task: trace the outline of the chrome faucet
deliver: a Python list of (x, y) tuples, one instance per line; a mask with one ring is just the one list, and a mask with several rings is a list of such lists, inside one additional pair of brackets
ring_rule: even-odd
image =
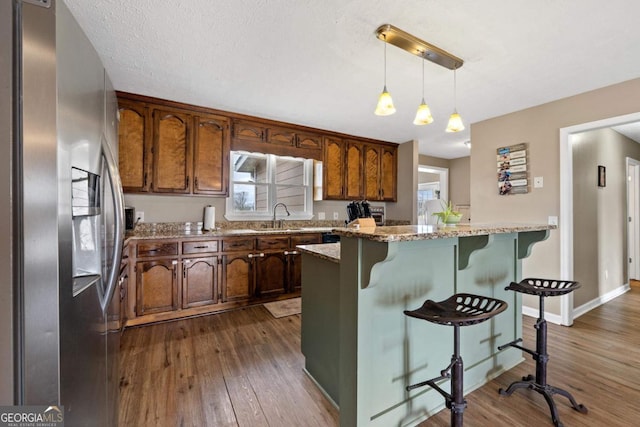
[(283, 226), (283, 220), (276, 220), (276, 210), (278, 206), (281, 206), (285, 209), (287, 216), (290, 216), (290, 212), (289, 212), (287, 207), (285, 203), (280, 202), (275, 204), (273, 208), (273, 212), (272, 227), (275, 228), (282, 228)]

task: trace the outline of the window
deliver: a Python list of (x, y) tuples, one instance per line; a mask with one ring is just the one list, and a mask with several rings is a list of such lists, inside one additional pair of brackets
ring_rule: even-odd
[[(229, 220), (268, 220), (273, 218), (273, 207), (277, 203), (285, 203), (291, 215), (285, 219), (311, 219), (313, 215), (312, 202), (312, 184), (313, 160), (239, 151), (231, 151), (230, 196), (227, 200), (226, 213), (225, 217)], [(278, 209), (278, 218), (283, 218), (284, 210)]]

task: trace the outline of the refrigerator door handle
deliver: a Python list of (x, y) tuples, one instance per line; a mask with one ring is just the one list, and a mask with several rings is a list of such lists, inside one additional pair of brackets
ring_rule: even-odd
[(109, 304), (117, 286), (117, 281), (119, 273), (124, 239), (124, 197), (120, 178), (113, 154), (104, 136), (102, 139), (102, 154), (106, 162), (107, 170), (111, 187), (112, 200), (114, 207), (114, 241), (112, 259), (113, 261), (107, 276), (107, 285), (104, 293), (103, 298), (100, 302), (102, 310), (106, 314)]

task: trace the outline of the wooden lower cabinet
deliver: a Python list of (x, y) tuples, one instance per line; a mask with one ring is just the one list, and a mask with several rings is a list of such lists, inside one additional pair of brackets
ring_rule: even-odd
[(247, 300), (253, 295), (254, 287), (252, 264), (252, 259), (247, 256), (250, 254), (233, 254), (222, 256), (222, 302), (236, 301), (241, 300)]
[(208, 313), (276, 299), (299, 295), (301, 287), (301, 257), (296, 245), (320, 243), (322, 239), (320, 232), (286, 235), (271, 235), (239, 237), (220, 237), (207, 239), (153, 239), (137, 241), (131, 251), (132, 268), (129, 283), (130, 304), (126, 304), (127, 326), (136, 325)]
[(136, 277), (136, 316), (142, 316), (162, 312), (177, 310), (179, 305), (178, 300), (178, 288), (177, 275), (178, 261), (174, 259), (162, 259), (160, 260), (147, 260), (137, 262), (135, 271)]
[(218, 264), (218, 257), (213, 256), (209, 257), (187, 258), (182, 260), (182, 309), (214, 304), (218, 302), (217, 280)]
[(287, 274), (288, 258), (283, 250), (278, 252), (266, 252), (263, 256), (255, 258), (256, 282), (256, 297), (260, 297), (276, 295), (285, 293), (287, 289)]

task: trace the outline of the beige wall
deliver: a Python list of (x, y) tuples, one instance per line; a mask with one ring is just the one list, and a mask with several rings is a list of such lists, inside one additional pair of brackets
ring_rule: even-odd
[[(640, 78), (629, 81), (477, 123), (471, 124), (471, 138), (473, 142), (473, 152), (470, 165), (470, 173), (473, 178), (470, 195), (474, 222), (516, 221), (546, 223), (549, 215), (559, 216), (560, 210), (560, 186), (559, 131), (562, 128), (640, 111)], [(531, 190), (530, 194), (507, 196), (497, 195), (496, 172), (496, 148), (512, 144), (529, 142), (529, 177), (540, 176), (544, 177), (544, 188)], [(531, 256), (523, 261), (523, 276), (543, 276), (556, 278), (560, 276), (560, 247), (559, 230), (552, 231), (549, 239), (533, 246)], [(559, 314), (559, 297), (547, 302), (547, 311)], [(527, 298), (525, 305), (538, 306), (535, 301)]]
[(470, 198), (470, 188), (471, 184), (470, 177), (470, 157), (461, 157), (463, 158), (451, 159), (449, 162), (449, 190), (450, 198), (455, 205), (468, 205), (471, 203)]
[(397, 203), (386, 203), (386, 218), (393, 220), (405, 220), (409, 221), (413, 224), (417, 224), (417, 200), (418, 178), (418, 141), (409, 141), (398, 146), (398, 162)]
[[(574, 251), (574, 279), (580, 282), (582, 286), (581, 291), (574, 296), (574, 306), (579, 307), (627, 283), (627, 258), (626, 157), (640, 160), (640, 145), (609, 128), (575, 134), (572, 138), (573, 167)], [(606, 187), (597, 187), (598, 165), (606, 166)]]

